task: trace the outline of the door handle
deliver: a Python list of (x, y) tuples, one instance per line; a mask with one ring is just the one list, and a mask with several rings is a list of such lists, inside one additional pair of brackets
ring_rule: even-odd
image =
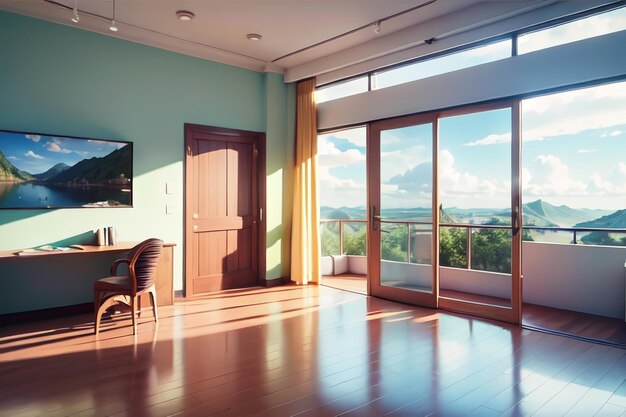
[(376, 206), (372, 206), (371, 209), (371, 218), (372, 230), (374, 231), (378, 230), (378, 224), (379, 224), (381, 220), (381, 216), (380, 215), (376, 213)]
[(512, 231), (513, 237), (517, 235), (520, 229), (519, 222), (519, 209), (517, 205), (513, 207), (512, 212)]

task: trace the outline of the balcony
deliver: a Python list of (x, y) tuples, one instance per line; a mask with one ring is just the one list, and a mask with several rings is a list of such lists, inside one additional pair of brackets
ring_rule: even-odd
[[(626, 229), (524, 227), (524, 241), (522, 247), (523, 303), (625, 320), (626, 245), (613, 246), (583, 244), (584, 237), (593, 233), (611, 235), (626, 236)], [(511, 233), (508, 227), (500, 226), (447, 224), (440, 227), (453, 244), (441, 248), (440, 291), (441, 295), (461, 293), (498, 300), (510, 301), (510, 246), (490, 248), (501, 253), (485, 253), (484, 240)], [(428, 282), (429, 276), (431, 232), (420, 222), (390, 222), (388, 230), (397, 230), (384, 251), (381, 263), (386, 272), (393, 271), (394, 279), (402, 279), (404, 284), (419, 287)], [(363, 220), (323, 220), (321, 224), (322, 244), (322, 274), (328, 276), (346, 274), (365, 277), (367, 270), (365, 243), (367, 222)], [(531, 241), (531, 239), (547, 239), (557, 235), (568, 244)]]

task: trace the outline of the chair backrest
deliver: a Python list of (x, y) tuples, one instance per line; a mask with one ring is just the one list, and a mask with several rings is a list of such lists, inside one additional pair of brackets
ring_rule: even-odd
[(143, 290), (151, 285), (155, 283), (157, 261), (161, 254), (163, 246), (163, 240), (152, 238), (144, 241), (135, 246), (131, 251), (129, 255), (129, 270), (133, 285), (133, 294)]

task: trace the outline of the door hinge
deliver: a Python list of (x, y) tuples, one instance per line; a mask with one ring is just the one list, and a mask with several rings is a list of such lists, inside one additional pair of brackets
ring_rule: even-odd
[(263, 210), (261, 207), (259, 210), (259, 221), (263, 221)]
[(192, 156), (192, 151), (190, 146), (187, 146), (187, 154), (188, 156)]

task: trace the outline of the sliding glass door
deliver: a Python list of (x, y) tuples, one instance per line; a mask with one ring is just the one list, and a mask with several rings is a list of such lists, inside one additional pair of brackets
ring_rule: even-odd
[(432, 307), (437, 306), (437, 205), (435, 187), (436, 135), (436, 118), (432, 116), (413, 116), (373, 123), (370, 127), (368, 162), (369, 223), (370, 233), (369, 255), (370, 291), (372, 295), (414, 304)]
[(428, 307), (437, 307), (516, 323), (520, 321), (521, 280), (520, 177), (519, 105), (516, 101), (474, 106), (458, 110), (392, 119), (371, 123), (368, 146), (369, 252), (370, 293), (376, 296)]
[(511, 102), (499, 103), (470, 107), (439, 113), (439, 162), (438, 166), (440, 205), (440, 253), (439, 264), (440, 282), (439, 307), (447, 309), (515, 323), (520, 322), (520, 255), (521, 249), (519, 171), (519, 104)]

